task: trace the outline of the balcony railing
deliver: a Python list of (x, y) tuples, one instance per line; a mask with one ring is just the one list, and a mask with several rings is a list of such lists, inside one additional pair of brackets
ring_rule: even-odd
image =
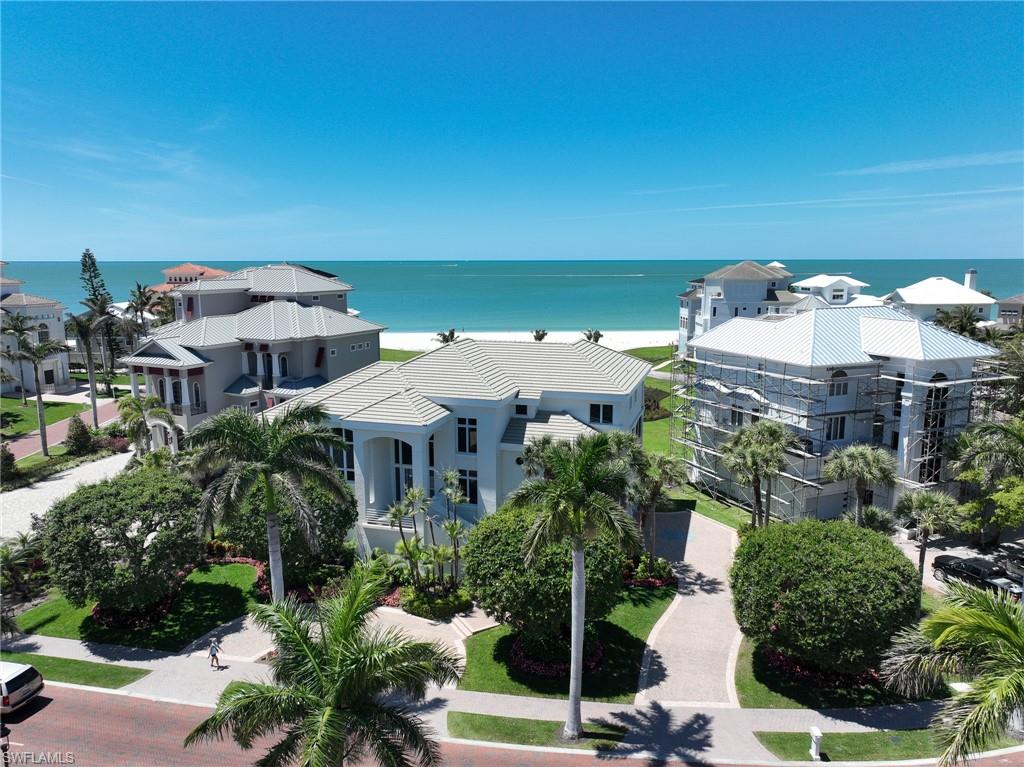
[[(194, 415), (201, 414), (207, 412), (207, 406), (205, 402), (188, 405), (189, 414)], [(179, 403), (173, 403), (168, 406), (173, 415), (179, 416), (184, 415), (185, 406)]]

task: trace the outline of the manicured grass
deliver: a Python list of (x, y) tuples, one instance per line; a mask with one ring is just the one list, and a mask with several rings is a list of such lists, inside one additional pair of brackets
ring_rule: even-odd
[[(127, 375), (116, 375), (111, 378), (111, 385), (118, 386), (130, 387), (130, 377)], [(70, 377), (74, 380), (86, 383), (88, 382), (88, 375), (84, 372), (73, 372)], [(102, 394), (105, 385), (100, 379), (99, 373), (96, 374), (97, 390)], [(141, 375), (140, 382), (141, 384)]]
[(643, 360), (655, 365), (671, 359), (677, 348), (671, 345), (663, 345), (665, 346), (642, 347), (626, 350), (625, 353)]
[(248, 612), (254, 603), (256, 572), (252, 566), (238, 563), (211, 566), (193, 571), (186, 580), (172, 609), (157, 625), (144, 629), (109, 629), (95, 623), (91, 616), (92, 604), (76, 609), (56, 590), (48, 600), (22, 614), (18, 619), (19, 629), (27, 633), (162, 650), (179, 651), (192, 641), (222, 624)]
[(656, 420), (645, 420), (643, 426), (643, 447), (645, 451), (652, 453), (667, 454), (671, 452), (670, 432), (672, 419), (669, 417)]
[[(822, 755), (829, 761), (872, 761), (931, 758), (940, 755), (943, 751), (931, 729), (887, 730), (872, 732), (842, 733), (824, 733), (821, 744)], [(806, 732), (763, 732), (755, 731), (755, 737), (780, 760), (811, 761), (809, 753), (810, 738)], [(1020, 744), (1005, 738), (1000, 738), (996, 742), (989, 744), (985, 750), (992, 750)]]
[(737, 529), (745, 523), (749, 522), (750, 516), (749, 512), (741, 508), (724, 503), (712, 498), (690, 484), (681, 487), (670, 489), (669, 494), (677, 510), (688, 509), (733, 528)]
[(583, 749), (612, 748), (621, 741), (626, 731), (624, 727), (585, 722), (582, 739), (572, 744), (558, 739), (565, 722), (517, 718), (458, 712), (448, 712), (447, 719), (449, 735), (456, 738), (528, 745), (565, 747)]
[[(39, 423), (34, 395), (29, 397), (27, 404), (23, 407), (20, 398), (8, 396), (0, 397), (0, 436), (7, 438), (29, 433), (38, 429)], [(46, 424), (51, 424), (87, 410), (88, 406), (82, 403), (44, 402), (44, 414)]]
[(650, 376), (645, 378), (644, 383), (645, 387), (653, 388), (671, 393), (671, 381)]
[[(599, 639), (604, 644), (605, 656), (600, 668), (583, 676), (583, 699), (621, 703), (632, 702), (637, 690), (640, 669), (647, 636), (674, 596), (676, 588), (669, 586), (657, 589), (636, 588), (624, 590), (624, 598), (606, 619), (596, 624)], [(474, 635), (466, 640), (466, 668), (460, 683), (462, 689), (507, 694), (559, 698), (568, 697), (568, 678), (554, 679), (527, 674), (511, 667), (507, 663), (514, 639), (510, 629), (503, 625)]]
[(18, 469), (27, 470), (46, 464), (51, 459), (66, 455), (66, 447), (62, 444), (48, 447), (50, 455), (49, 459), (40, 452), (32, 454), (16, 461), (15, 464)]
[(402, 362), (421, 355), (423, 352), (416, 351), (381, 348), (380, 353), (380, 360), (385, 361)]
[(135, 681), (151, 672), (147, 670), (118, 665), (61, 658), (32, 653), (0, 652), (0, 660), (33, 665), (42, 675), (45, 681), (62, 682), (114, 689), (122, 687)]

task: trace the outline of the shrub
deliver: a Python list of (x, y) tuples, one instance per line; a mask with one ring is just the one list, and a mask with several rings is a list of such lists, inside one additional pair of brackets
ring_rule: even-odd
[(468, 610), (472, 605), (472, 601), (465, 588), (460, 588), (442, 595), (436, 595), (418, 591), (409, 585), (401, 589), (401, 608), (407, 612), (413, 615), (434, 620), (444, 620), (458, 613)]
[(742, 538), (729, 574), (735, 614), (742, 631), (755, 642), (767, 644), (797, 660), (823, 670), (853, 675), (874, 667), (896, 632), (913, 621), (920, 594), (914, 566), (888, 539), (878, 533), (846, 522), (806, 521), (794, 524), (777, 524), (752, 531)]
[(15, 458), (7, 443), (4, 442), (0, 444), (0, 474), (5, 479), (9, 479), (17, 475), (19, 471), (17, 467)]
[(196, 530), (200, 492), (186, 477), (154, 469), (143, 469), (92, 485), (81, 487), (51, 508), (44, 519), (44, 550), (51, 578), (72, 605), (80, 607), (95, 598), (102, 610), (129, 613), (142, 611), (167, 599), (180, 585), (185, 567), (200, 559), (201, 547)]
[[(887, 536), (891, 536), (896, 531), (896, 522), (894, 517), (889, 511), (873, 506), (866, 506), (863, 510), (862, 515), (863, 527), (880, 533)], [(851, 522), (855, 521), (856, 514), (855, 510), (849, 510), (843, 514), (843, 519)]]
[(643, 584), (647, 582), (653, 585), (662, 585), (666, 582), (673, 580), (675, 576), (668, 561), (661, 557), (654, 557), (648, 552), (644, 552), (636, 564), (632, 577), (634, 581)]
[(668, 392), (662, 390), (657, 388), (644, 386), (644, 420), (658, 420), (666, 418), (671, 415), (669, 411), (663, 407), (663, 400), (668, 396)]
[(64, 442), (68, 454), (76, 456), (86, 455), (94, 450), (94, 442), (92, 434), (82, 421), (79, 415), (75, 414), (69, 420), (67, 433)]
[[(571, 555), (568, 543), (548, 546), (538, 551), (534, 560), (528, 567), (523, 564), (523, 547), (527, 532), (536, 516), (534, 511), (504, 507), (482, 521), (471, 532), (464, 550), (464, 586), (479, 606), (498, 621), (509, 625), (519, 632), (528, 651), (538, 657), (547, 655), (560, 657), (566, 653), (571, 612)], [(586, 621), (604, 619), (620, 599), (627, 559), (621, 548), (604, 535), (586, 542), (585, 552), (586, 596)]]

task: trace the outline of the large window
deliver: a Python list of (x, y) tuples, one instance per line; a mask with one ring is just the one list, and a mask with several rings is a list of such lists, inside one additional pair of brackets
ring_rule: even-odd
[(846, 416), (833, 416), (827, 418), (825, 423), (826, 431), (825, 437), (826, 441), (837, 441), (845, 438), (846, 420)]
[(479, 504), (478, 485), (478, 474), (476, 470), (458, 469), (460, 490), (463, 496), (467, 499), (466, 504), (475, 505)]
[(893, 414), (895, 419), (900, 419), (902, 412), (902, 394), (904, 386), (905, 373), (897, 373), (897, 377), (901, 379), (897, 386), (893, 406)]
[(730, 425), (735, 426), (742, 426), (743, 422), (743, 412), (740, 408), (733, 406), (730, 411)]
[(845, 299), (845, 289), (832, 289), (832, 301), (840, 301)]
[(828, 396), (832, 397), (841, 396), (846, 396), (848, 393), (848, 383), (847, 375), (844, 371), (838, 370), (832, 374), (828, 387)]
[(288, 358), (283, 355), (278, 356), (279, 372), (280, 377), (288, 377)]
[(395, 439), (393, 442), (394, 446), (394, 460), (395, 500), (402, 500), (407, 490), (413, 487), (412, 446), (404, 441)]
[(473, 418), (457, 418), (457, 451), (460, 453), (477, 453), (477, 419)]
[(44, 323), (39, 323), (37, 330), (38, 342), (43, 343), (50, 340), (50, 331), (48, 325)]
[(343, 439), (347, 446), (342, 450), (332, 449), (334, 461), (342, 474), (348, 482), (355, 482), (354, 451), (354, 443), (352, 430), (347, 429), (333, 429), (334, 433)]
[(590, 404), (590, 423), (610, 424), (614, 421), (613, 412), (613, 406), (609, 404)]

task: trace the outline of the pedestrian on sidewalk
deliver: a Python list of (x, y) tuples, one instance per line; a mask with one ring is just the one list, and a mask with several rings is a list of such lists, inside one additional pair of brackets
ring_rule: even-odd
[(211, 668), (221, 669), (221, 665), (219, 659), (219, 654), (221, 650), (221, 639), (215, 635), (211, 643), (209, 650), (210, 664)]

